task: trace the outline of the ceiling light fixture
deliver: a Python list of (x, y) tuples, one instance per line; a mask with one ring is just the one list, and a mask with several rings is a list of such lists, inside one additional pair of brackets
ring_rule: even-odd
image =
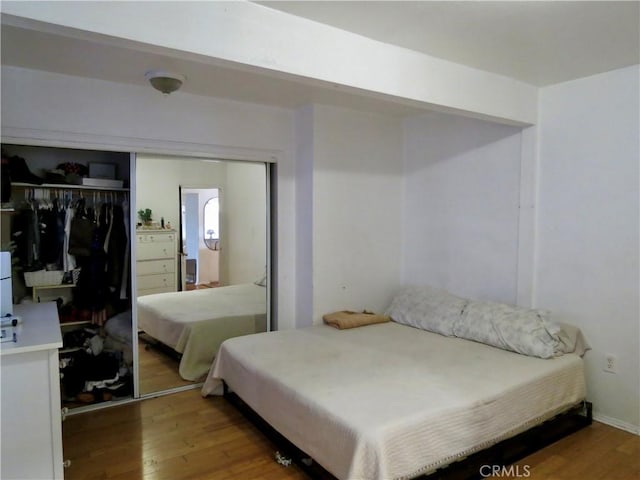
[(155, 89), (167, 95), (180, 89), (186, 78), (184, 75), (164, 71), (152, 70), (145, 73), (145, 77)]

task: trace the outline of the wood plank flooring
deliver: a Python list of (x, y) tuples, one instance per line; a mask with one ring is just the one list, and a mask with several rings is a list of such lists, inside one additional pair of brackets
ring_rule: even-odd
[[(108, 479), (181, 480), (185, 479), (273, 480), (306, 479), (305, 475), (295, 466), (283, 467), (273, 460), (275, 447), (233, 407), (220, 397), (201, 398), (199, 390), (191, 390), (107, 409), (70, 416), (63, 424), (64, 458), (71, 461), (71, 466), (65, 470), (65, 480)], [(519, 463), (519, 477), (514, 469), (511, 476), (504, 475), (498, 478), (527, 478), (537, 480), (638, 480), (640, 476), (640, 437), (596, 422), (591, 426), (568, 437), (528, 457)]]
[(273, 462), (273, 447), (237, 410), (221, 398), (202, 398), (198, 389), (182, 392), (106, 409), (67, 417), (63, 424), (64, 458), (72, 461), (70, 467), (65, 470), (65, 480), (92, 479), (134, 479), (157, 480), (201, 479), (257, 479), (272, 480), (303, 479), (305, 475), (293, 468), (285, 468)]
[(186, 290), (204, 289), (209, 288), (216, 288), (220, 286), (219, 282), (217, 280), (213, 282), (198, 284), (191, 284), (187, 283), (186, 286)]
[(169, 389), (193, 384), (198, 382), (187, 381), (181, 378), (178, 371), (179, 365), (179, 361), (173, 358), (154, 347), (147, 348), (147, 345), (140, 339), (138, 340), (139, 374), (139, 383), (140, 393), (144, 394), (163, 391)]

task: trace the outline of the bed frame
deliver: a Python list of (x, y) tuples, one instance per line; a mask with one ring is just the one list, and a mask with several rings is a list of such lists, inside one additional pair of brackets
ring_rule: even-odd
[[(575, 432), (592, 424), (592, 403), (584, 401), (569, 410), (545, 422), (515, 436), (504, 440), (486, 449), (475, 453), (427, 475), (423, 475), (416, 478), (428, 480), (467, 480), (484, 478), (480, 473), (480, 468), (484, 465), (507, 466)], [(229, 390), (223, 381), (224, 398), (232, 404), (280, 449), (275, 453), (278, 461), (286, 465), (291, 461), (300, 467), (310, 478), (318, 480), (337, 480), (334, 476), (319, 465), (266, 422), (237, 395)]]

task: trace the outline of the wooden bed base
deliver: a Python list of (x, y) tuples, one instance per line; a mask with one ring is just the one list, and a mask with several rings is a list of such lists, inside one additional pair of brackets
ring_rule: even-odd
[[(473, 454), (427, 475), (423, 475), (416, 478), (428, 480), (467, 480), (484, 478), (480, 472), (482, 466), (489, 465), (485, 469), (488, 474), (490, 466), (507, 466), (581, 429), (592, 424), (592, 404), (585, 401), (569, 410), (541, 424), (479, 452)], [(272, 427), (224, 384), (224, 398), (232, 404), (266, 436), (278, 447), (279, 457), (289, 459), (303, 470), (310, 478), (320, 480), (335, 480), (335, 477), (324, 469)]]

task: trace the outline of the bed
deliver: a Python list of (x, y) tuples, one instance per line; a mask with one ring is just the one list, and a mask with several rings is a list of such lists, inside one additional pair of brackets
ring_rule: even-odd
[(139, 297), (137, 301), (138, 317), (138, 329), (173, 349), (181, 355), (179, 373), (184, 380), (195, 381), (203, 378), (207, 373), (221, 343), (228, 338), (266, 331), (266, 289), (262, 286), (251, 283), (239, 285), (197, 290), (156, 294)]
[(202, 390), (203, 395), (220, 393), (221, 380), (267, 423), (338, 479), (405, 479), (427, 474), (533, 427), (573, 407), (585, 399), (584, 365), (574, 341), (573, 351), (545, 359), (521, 354), (476, 341), (426, 330), (403, 322), (394, 321), (341, 331), (325, 325), (234, 338), (223, 343)]

